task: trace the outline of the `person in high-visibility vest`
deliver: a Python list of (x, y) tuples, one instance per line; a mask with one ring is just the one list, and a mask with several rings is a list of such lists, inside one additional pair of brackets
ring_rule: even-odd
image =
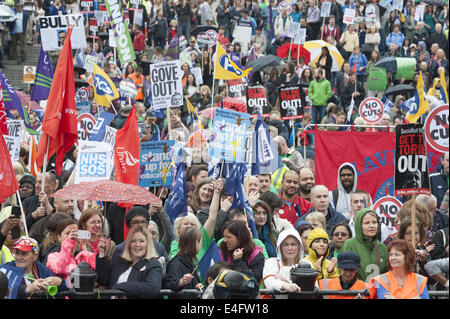
[(429, 299), (427, 284), (427, 277), (418, 274), (414, 272), (414, 266), (416, 262), (416, 254), (414, 249), (411, 244), (404, 240), (400, 239), (396, 239), (388, 244), (388, 251), (389, 255), (388, 262), (389, 271), (385, 273), (370, 279), (369, 285), (370, 299)]
[[(318, 281), (320, 291), (321, 290), (361, 290), (363, 291), (367, 289), (367, 284), (361, 280), (357, 279), (357, 272), (359, 268), (360, 262), (360, 257), (356, 253), (348, 251), (350, 252), (344, 252), (338, 255), (337, 259), (338, 267), (341, 275), (337, 278), (326, 278)], [(323, 299), (360, 299), (364, 298), (359, 293), (355, 296), (351, 295), (323, 295)]]
[(128, 74), (128, 79), (131, 79), (135, 84), (137, 91), (137, 93), (135, 99), (136, 101), (143, 102), (144, 98), (143, 87), (144, 81), (143, 70), (140, 66), (136, 68), (135, 72), (129, 75)]

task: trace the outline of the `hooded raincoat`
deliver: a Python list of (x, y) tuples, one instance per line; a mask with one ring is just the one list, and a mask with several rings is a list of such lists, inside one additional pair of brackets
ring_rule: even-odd
[[(337, 199), (333, 197), (336, 193), (336, 190), (329, 192), (330, 203), (332, 204), (336, 211), (342, 214), (348, 219), (349, 217), (350, 205), (351, 199), (351, 195), (356, 191), (357, 187), (357, 173), (356, 169), (353, 164), (349, 163), (350, 162), (345, 162), (339, 167), (337, 177), (337, 186), (338, 184), (337, 190), (338, 194)], [(352, 189), (350, 193), (347, 193), (342, 184), (340, 176), (341, 170), (345, 167), (351, 167), (354, 175), (354, 181)]]
[(386, 272), (387, 270), (388, 252), (386, 246), (378, 240), (381, 230), (380, 219), (378, 219), (378, 234), (371, 240), (362, 234), (362, 220), (365, 215), (370, 212), (376, 213), (371, 209), (361, 209), (355, 217), (355, 230), (354, 237), (347, 240), (343, 245), (340, 252), (352, 251), (360, 256), (360, 265), (357, 276), (361, 281), (367, 281), (371, 278)]
[[(299, 244), (299, 261), (303, 258), (304, 248), (303, 248), (301, 239), (298, 233), (294, 228), (290, 228), (283, 231), (279, 234), (277, 242), (277, 257), (270, 258), (265, 261), (263, 272), (263, 281), (266, 289), (280, 290), (284, 282), (292, 283), (290, 275), (291, 270), (296, 267), (297, 264), (289, 265), (285, 265), (282, 260), (281, 245), (284, 240), (289, 236), (291, 236), (298, 240)], [(286, 280), (284, 280), (278, 277), (282, 277)]]
[(303, 261), (309, 262), (313, 268), (319, 272), (317, 279), (318, 280), (326, 278), (337, 278), (340, 274), (337, 265), (334, 268), (332, 272), (328, 272), (328, 268), (332, 262), (327, 259), (330, 252), (329, 247), (327, 250), (322, 261), (321, 270), (316, 269), (316, 263), (319, 258), (317, 254), (315, 249), (311, 248), (312, 243), (317, 239), (325, 239), (329, 242), (329, 237), (326, 231), (321, 228), (317, 228), (312, 230), (308, 236), (307, 241), (309, 255), (304, 258)]

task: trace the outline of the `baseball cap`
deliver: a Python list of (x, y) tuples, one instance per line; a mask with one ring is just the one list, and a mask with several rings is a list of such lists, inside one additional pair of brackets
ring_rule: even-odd
[(343, 252), (339, 254), (337, 258), (338, 262), (338, 267), (341, 269), (358, 269), (359, 267), (360, 261), (360, 257), (356, 253), (349, 251), (345, 252)]
[(24, 236), (21, 236), (16, 242), (12, 248), (13, 249), (17, 249), (24, 252), (32, 251), (36, 253), (38, 248), (38, 244), (36, 240), (32, 238)]

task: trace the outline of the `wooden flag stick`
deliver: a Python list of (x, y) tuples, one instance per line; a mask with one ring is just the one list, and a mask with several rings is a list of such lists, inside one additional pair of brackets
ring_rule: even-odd
[(22, 203), (20, 196), (20, 194), (18, 190), (17, 189), (16, 193), (18, 201), (20, 206), (21, 212), (21, 216), (22, 218), (25, 231), (27, 237), (29, 236), (28, 233), (27, 225), (26, 223), (26, 219)]
[[(44, 156), (42, 172), (42, 176), (41, 191), (44, 192), (45, 188), (46, 175), (46, 171), (48, 160), (49, 145), (50, 141), (50, 136), (47, 136), (47, 145), (46, 152)], [(42, 207), (43, 207), (42, 203), (41, 206)]]

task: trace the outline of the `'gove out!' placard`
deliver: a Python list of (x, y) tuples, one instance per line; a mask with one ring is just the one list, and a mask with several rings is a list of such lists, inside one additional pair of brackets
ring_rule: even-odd
[(151, 64), (150, 67), (151, 87), (152, 91), (153, 109), (158, 109), (162, 108), (175, 107), (183, 105), (182, 71), (179, 60), (174, 60), (170, 61), (164, 61), (159, 63)]
[(423, 124), (419, 123), (413, 124), (403, 124), (397, 125), (395, 129), (396, 137), (395, 168), (395, 177), (394, 181), (395, 187), (395, 196), (419, 194), (430, 194), (428, 166), (427, 161), (427, 154), (425, 146), (425, 139), (424, 135)]
[(175, 140), (168, 140), (166, 141), (159, 141), (145, 142), (141, 143), (140, 159), (139, 186), (145, 187), (168, 186), (172, 185), (173, 179), (173, 171), (171, 163), (171, 148), (175, 145)]

